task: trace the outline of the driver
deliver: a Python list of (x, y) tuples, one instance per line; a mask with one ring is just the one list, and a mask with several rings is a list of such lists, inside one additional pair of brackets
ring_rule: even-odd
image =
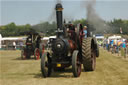
[(70, 23), (67, 29), (68, 34), (71, 39), (75, 41), (76, 37), (75, 39), (76, 35), (75, 30), (75, 26), (74, 25)]

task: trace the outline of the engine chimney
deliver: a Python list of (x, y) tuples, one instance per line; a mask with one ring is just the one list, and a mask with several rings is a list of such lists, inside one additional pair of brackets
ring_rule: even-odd
[(57, 26), (57, 37), (62, 37), (64, 35), (63, 24), (63, 17), (62, 12), (63, 8), (61, 4), (62, 3), (59, 3), (57, 4), (55, 10), (56, 8), (56, 12)]

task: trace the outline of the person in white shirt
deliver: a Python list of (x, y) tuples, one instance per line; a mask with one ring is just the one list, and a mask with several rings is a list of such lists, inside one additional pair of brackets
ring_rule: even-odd
[(13, 42), (13, 47), (14, 51), (16, 48), (16, 44), (17, 43)]

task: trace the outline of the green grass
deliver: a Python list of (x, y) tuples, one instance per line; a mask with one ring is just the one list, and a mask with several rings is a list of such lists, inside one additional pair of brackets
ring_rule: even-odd
[(128, 85), (128, 61), (114, 55), (112, 55), (106, 51), (102, 49), (100, 49), (100, 56), (97, 60), (96, 70), (92, 72), (82, 72), (80, 77), (78, 78), (74, 78), (71, 70), (71, 66), (66, 72), (53, 72), (50, 78), (42, 78), (42, 76), (40, 70), (40, 60), (36, 60), (32, 59), (28, 60), (21, 60), (20, 57), (20, 51), (0, 51), (0, 85), (66, 85), (64, 84), (69, 85)]

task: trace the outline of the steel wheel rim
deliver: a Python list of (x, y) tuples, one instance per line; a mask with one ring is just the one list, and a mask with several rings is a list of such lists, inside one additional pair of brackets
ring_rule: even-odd
[(77, 64), (76, 62), (77, 66), (77, 71), (79, 77), (81, 73), (81, 64), (78, 58), (78, 55), (77, 58)]
[(91, 56), (92, 68), (94, 71), (95, 67), (95, 55), (93, 49), (91, 51)]

